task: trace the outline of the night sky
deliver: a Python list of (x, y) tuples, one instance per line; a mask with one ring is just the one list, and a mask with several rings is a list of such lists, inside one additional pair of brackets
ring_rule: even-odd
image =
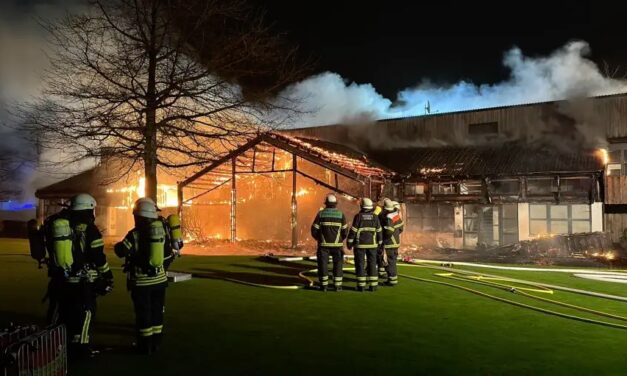
[(503, 53), (516, 44), (526, 56), (544, 56), (574, 39), (582, 39), (590, 43), (593, 60), (602, 65), (605, 60), (613, 67), (621, 67), (620, 77), (627, 73), (627, 32), (623, 21), (624, 6), (587, 1), (532, 1), (518, 2), (502, 1), (481, 5), (476, 1), (381, 1), (376, 6), (363, 1), (303, 0), (299, 1), (267, 0), (257, 2), (267, 9), (267, 18), (274, 23), (276, 28), (287, 33), (292, 40), (300, 45), (303, 52), (317, 58), (316, 71), (332, 71), (358, 83), (371, 82), (385, 97), (394, 98), (397, 91), (414, 85), (427, 78), (437, 84), (452, 83), (464, 79), (477, 83), (494, 83), (506, 78), (508, 73), (501, 63)]

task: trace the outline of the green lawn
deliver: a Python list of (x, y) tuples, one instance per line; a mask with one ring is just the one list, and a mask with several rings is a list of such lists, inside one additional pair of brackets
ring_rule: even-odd
[[(129, 354), (133, 333), (133, 313), (121, 270), (115, 269), (116, 287), (112, 294), (100, 299), (92, 341), (106, 350), (97, 360), (73, 366), (71, 375), (330, 375), (413, 375), (417, 374), (480, 375), (624, 375), (627, 371), (627, 330), (614, 329), (552, 316), (513, 306), (449, 287), (401, 278), (399, 287), (381, 287), (377, 293), (358, 293), (351, 290), (354, 280), (347, 281), (347, 291), (322, 293), (308, 290), (280, 290), (259, 288), (228, 282), (221, 278), (232, 278), (259, 283), (289, 284), (301, 282), (296, 276), (299, 270), (316, 267), (309, 263), (275, 264), (248, 257), (200, 257), (186, 256), (176, 262), (172, 268), (198, 274), (192, 281), (172, 284), (168, 290), (166, 316), (166, 338), (161, 354), (147, 358)], [(25, 255), (25, 242), (0, 240), (0, 321), (41, 322), (46, 307), (40, 302), (46, 283), (45, 271), (37, 269), (33, 261)], [(481, 269), (482, 272), (627, 296), (627, 285), (576, 279), (568, 274), (516, 272)], [(556, 291), (553, 299), (627, 316), (627, 304)], [(539, 302), (507, 292), (466, 282), (454, 282), (483, 292), (566, 313), (609, 321), (576, 311)], [(433, 269), (402, 267), (400, 273), (438, 280)], [(120, 262), (109, 260), (118, 267)]]

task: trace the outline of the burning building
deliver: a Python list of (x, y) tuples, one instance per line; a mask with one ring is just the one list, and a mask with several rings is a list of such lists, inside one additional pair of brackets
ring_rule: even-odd
[[(623, 188), (627, 171), (627, 94), (571, 101), (558, 101), (379, 121), (360, 125), (338, 125), (297, 129), (260, 135), (228, 153), (221, 159), (184, 179), (165, 177), (160, 187), (159, 205), (170, 210), (180, 210), (188, 237), (198, 240), (219, 239), (241, 240), (246, 239), (287, 241), (294, 245), (310, 241), (309, 226), (327, 193), (334, 190), (340, 198), (340, 206), (349, 216), (357, 210), (357, 199), (366, 195), (378, 200), (388, 196), (401, 202), (406, 223), (405, 244), (432, 245), (454, 248), (490, 248), (546, 236), (606, 231), (616, 243), (627, 225), (627, 193)], [(93, 185), (101, 180), (96, 169), (37, 191), (41, 213), (53, 203), (67, 198), (85, 185), (76, 179), (87, 180), (104, 204), (99, 206), (106, 235), (117, 236), (130, 227), (129, 204), (142, 194), (141, 182), (136, 175), (132, 184)]]

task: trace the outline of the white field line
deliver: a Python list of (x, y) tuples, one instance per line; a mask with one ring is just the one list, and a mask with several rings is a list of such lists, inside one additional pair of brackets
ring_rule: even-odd
[(591, 279), (593, 280), (607, 282), (623, 283), (627, 283), (627, 275), (618, 276), (618, 275), (614, 276), (608, 275), (600, 275), (592, 273), (575, 273), (574, 276), (581, 278)]
[[(564, 291), (607, 299), (627, 302), (627, 297), (596, 292), (588, 290), (578, 289), (561, 286), (542, 283), (537, 282), (494, 275), (483, 273), (482, 274), (486, 276), (493, 277), (504, 278), (512, 282), (530, 283), (551, 289)], [(462, 269), (458, 269), (447, 267), (435, 266), (432, 268), (465, 274), (476, 274), (476, 272)], [(436, 263), (454, 264), (447, 261), (441, 261), (435, 262), (432, 260), (428, 260), (420, 261), (413, 258), (412, 262), (419, 263)], [(476, 266), (481, 264), (467, 263), (454, 263), (460, 265)], [(401, 263), (402, 266), (413, 266), (420, 267), (420, 265), (404, 264)], [(534, 268), (528, 268), (534, 271), (541, 271)], [(581, 272), (586, 270), (581, 269), (577, 269), (577, 272)], [(497, 269), (503, 269), (509, 267), (497, 267)], [(548, 269), (545, 271), (556, 271), (553, 269)], [(627, 275), (623, 273), (621, 276)]]
[(457, 265), (504, 270), (521, 271), (544, 272), (580, 273), (604, 275), (613, 276), (627, 276), (627, 273), (623, 272), (615, 272), (591, 270), (583, 268), (572, 269), (560, 268), (543, 268), (525, 267), (503, 266), (482, 264), (478, 263), (466, 262), (441, 261), (433, 260), (429, 260), (413, 259), (412, 262), (435, 264)]

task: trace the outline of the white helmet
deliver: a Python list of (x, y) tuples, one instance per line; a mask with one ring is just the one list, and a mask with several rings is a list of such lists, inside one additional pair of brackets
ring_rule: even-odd
[(94, 197), (86, 193), (82, 193), (72, 197), (70, 205), (70, 210), (74, 211), (89, 210), (94, 210), (96, 206), (96, 201)]
[(325, 204), (330, 205), (328, 204), (333, 205), (337, 204), (337, 200), (336, 196), (332, 194), (328, 194), (325, 199)]
[(400, 203), (396, 201), (392, 201), (393, 208), (399, 210), (400, 212), (401, 207)]
[(369, 198), (362, 198), (361, 203), (361, 208), (364, 209), (369, 210), (373, 209), (374, 205), (371, 199)]
[(133, 215), (151, 219), (158, 219), (157, 207), (152, 199), (148, 198), (141, 198), (136, 201), (133, 210)]
[(387, 198), (385, 198), (383, 202), (385, 210), (390, 211), (394, 210), (394, 201), (391, 200)]

